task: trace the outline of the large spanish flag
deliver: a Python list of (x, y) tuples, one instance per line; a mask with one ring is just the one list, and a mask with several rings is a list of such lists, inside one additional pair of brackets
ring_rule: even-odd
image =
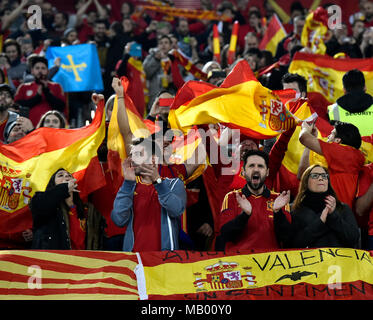
[[(240, 129), (242, 133), (255, 139), (266, 139), (276, 136), (292, 127), (296, 125), (297, 119), (287, 109), (284, 104), (284, 100), (289, 100), (295, 96), (293, 90), (284, 90), (275, 92), (263, 87), (255, 77), (249, 65), (245, 60), (241, 60), (230, 73), (220, 87), (216, 87), (201, 82), (189, 81), (179, 90), (171, 107), (169, 115), (169, 121), (171, 128), (180, 129), (185, 135), (194, 125), (213, 124), (220, 123), (225, 125), (234, 129)], [(187, 97), (194, 96), (193, 100), (187, 101)]]
[(288, 35), (287, 34), (280, 20), (276, 14), (274, 14), (270, 20), (267, 27), (266, 31), (260, 43), (259, 48), (261, 50), (267, 50), (271, 52), (273, 56), (275, 56), (278, 43), (284, 38)]
[(307, 17), (303, 29), (301, 37), (301, 42), (302, 46), (310, 49), (312, 53), (319, 54), (325, 54), (326, 50), (325, 41), (328, 35), (328, 20), (329, 18), (327, 10), (319, 6), (316, 10), (311, 12)]
[(262, 252), (254, 250), (254, 252), (198, 252), (179, 251), (155, 253), (140, 253), (142, 263), (136, 273), (141, 282), (138, 287), (140, 299), (174, 299), (197, 300), (209, 299), (224, 300), (286, 300), (290, 299), (301, 300), (307, 299), (311, 300), (372, 299), (373, 295), (372, 257), (370, 251), (346, 248), (308, 248), (304, 249)]
[(293, 73), (297, 73), (307, 79), (308, 87), (308, 92), (321, 94), (324, 98), (332, 104), (335, 103), (338, 98), (344, 95), (342, 79), (344, 74), (349, 70), (356, 69), (362, 71), (365, 77), (367, 93), (373, 94), (373, 59), (352, 59), (348, 58), (344, 59), (335, 59), (326, 55), (320, 55), (297, 52), (294, 57), (289, 67), (289, 72)]
[(104, 107), (104, 99), (98, 104), (95, 116), (91, 124), (83, 128), (73, 129), (40, 128), (30, 133), (26, 136), (8, 145), (0, 145), (0, 166), (1, 178), (0, 201), (0, 240), (3, 246), (8, 246), (7, 240), (10, 240), (9, 247), (13, 241), (22, 243), (21, 232), (32, 227), (32, 218), (28, 206), (30, 200), (36, 191), (44, 191), (52, 175), (58, 168), (63, 168), (72, 173), (78, 181), (78, 187), (81, 192), (81, 197), (85, 198), (88, 194), (102, 187), (105, 183), (105, 178), (97, 157), (97, 150), (103, 141), (105, 134)]

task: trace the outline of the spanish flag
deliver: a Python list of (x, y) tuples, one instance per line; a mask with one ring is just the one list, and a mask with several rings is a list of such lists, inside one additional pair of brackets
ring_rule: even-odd
[(271, 52), (273, 56), (275, 56), (278, 43), (287, 36), (287, 34), (280, 20), (276, 14), (274, 14), (270, 20), (265, 33), (262, 40), (261, 41), (259, 47), (260, 50), (267, 50)]
[[(348, 248), (328, 248), (314, 248), (274, 251), (253, 249), (249, 251), (231, 252), (216, 252), (210, 253), (183, 251), (139, 253), (141, 261), (136, 271), (137, 278), (140, 282), (138, 288), (140, 300), (177, 300), (204, 300), (208, 299), (227, 300), (330, 300), (373, 299), (373, 279), (371, 271), (372, 252)], [(341, 270), (349, 270), (349, 272), (338, 272)]]
[[(108, 150), (108, 166), (113, 175), (113, 179), (115, 182), (115, 186), (118, 190), (123, 181), (123, 178), (121, 166), (122, 162), (127, 156), (123, 138), (120, 132), (117, 115), (118, 113), (118, 102), (117, 97), (115, 97), (112, 115), (109, 123), (107, 144)], [(148, 137), (151, 133), (143, 118), (140, 114), (138, 109), (137, 109), (128, 93), (128, 89), (130, 85), (129, 81), (124, 75), (121, 79), (123, 90), (124, 101), (127, 115), (131, 132), (136, 137)]]
[(314, 11), (307, 16), (301, 37), (301, 42), (302, 46), (310, 49), (312, 53), (317, 54), (325, 54), (326, 50), (325, 41), (328, 35), (328, 18), (329, 20), (328, 12), (323, 7), (319, 7)]
[[(284, 190), (290, 190), (293, 197), (294, 197), (298, 194), (299, 181), (297, 177), (299, 163), (305, 148), (299, 141), (299, 135), (301, 127), (297, 126), (289, 139), (286, 152), (279, 168), (277, 172), (277, 176), (272, 187), (277, 192), (281, 192)], [(316, 113), (307, 99), (300, 99), (294, 103), (290, 102), (289, 105), (290, 111), (298, 117), (302, 119), (310, 119), (316, 115)], [(329, 135), (333, 128), (327, 121), (319, 117), (313, 119), (316, 120), (315, 124), (318, 130), (318, 138), (325, 139)], [(310, 158), (310, 165), (317, 163), (321, 164), (327, 167), (327, 164), (324, 158), (311, 151)], [(280, 141), (278, 140), (275, 144), (274, 149)]]
[(128, 94), (132, 99), (140, 115), (145, 116), (146, 110), (146, 106), (148, 102), (149, 98), (148, 93), (148, 89), (146, 83), (146, 76), (143, 68), (142, 61), (134, 58), (135, 57), (129, 57), (127, 64), (127, 74), (129, 81)]
[(97, 155), (97, 150), (105, 137), (104, 100), (101, 100), (98, 104), (95, 116), (91, 124), (83, 128), (75, 129), (40, 128), (30, 133), (26, 136), (8, 145), (0, 144), (0, 166), (1, 178), (0, 201), (0, 240), (3, 246), (17, 246), (17, 243), (22, 246), (22, 231), (32, 228), (32, 219), (28, 204), (36, 191), (44, 191), (51, 177), (59, 168), (63, 168), (70, 172), (77, 179), (81, 197), (85, 198), (88, 194), (104, 186), (105, 180)]
[(365, 77), (367, 93), (373, 94), (373, 59), (352, 59), (348, 58), (344, 59), (335, 59), (326, 55), (321, 55), (297, 52), (294, 57), (289, 67), (289, 72), (293, 73), (297, 73), (307, 79), (308, 86), (307, 87), (309, 93), (319, 93), (332, 104), (340, 97), (344, 95), (342, 79), (344, 74), (349, 70), (356, 69), (362, 71)]
[[(234, 129), (240, 129), (241, 133), (256, 139), (267, 139), (278, 135), (296, 125), (297, 120), (286, 108), (280, 96), (281, 95), (289, 100), (295, 97), (293, 90), (283, 90), (274, 92), (262, 86), (256, 78), (251, 70), (249, 65), (245, 60), (241, 60), (230, 73), (220, 87), (216, 87), (211, 85), (198, 82), (189, 81), (179, 90), (171, 107), (169, 115), (169, 122), (172, 128), (179, 129), (185, 134), (195, 125), (220, 123), (225, 125)], [(192, 91), (198, 91), (199, 93), (195, 94), (195, 98), (190, 101), (186, 101), (185, 97)], [(291, 97), (286, 97), (290, 94)]]

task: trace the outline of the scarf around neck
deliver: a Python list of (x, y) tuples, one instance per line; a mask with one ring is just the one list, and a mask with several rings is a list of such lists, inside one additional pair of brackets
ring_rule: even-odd
[(328, 189), (326, 192), (313, 192), (309, 190), (308, 189), (305, 193), (305, 197), (302, 202), (303, 205), (309, 208), (317, 213), (321, 213), (325, 207), (326, 206), (325, 201), (326, 195), (327, 197), (330, 193)]

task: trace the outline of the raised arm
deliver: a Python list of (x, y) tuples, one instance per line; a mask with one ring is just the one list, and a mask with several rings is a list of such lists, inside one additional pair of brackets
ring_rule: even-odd
[(112, 86), (117, 96), (118, 102), (117, 118), (118, 122), (119, 129), (122, 136), (125, 144), (126, 154), (129, 155), (130, 153), (130, 148), (132, 141), (132, 132), (131, 132), (127, 113), (124, 101), (124, 95), (123, 88), (121, 82), (119, 78), (114, 77), (112, 81)]
[(75, 27), (79, 27), (81, 24), (83, 19), (82, 18), (85, 13), (90, 5), (92, 4), (92, 0), (89, 0), (83, 4), (77, 12), (76, 14), (76, 18)]
[(1, 26), (2, 31), (4, 31), (8, 29), (11, 25), (17, 18), (22, 12), (25, 7), (29, 2), (29, 0), (22, 0), (21, 4), (14, 10), (8, 15), (4, 15), (2, 18), (2, 28)]
[(309, 149), (321, 155), (323, 155), (323, 153), (318, 139), (314, 136), (312, 132), (314, 129), (314, 125), (310, 125), (306, 123), (308, 122), (303, 122), (302, 125), (302, 129), (299, 135), (299, 139), (300, 143)]

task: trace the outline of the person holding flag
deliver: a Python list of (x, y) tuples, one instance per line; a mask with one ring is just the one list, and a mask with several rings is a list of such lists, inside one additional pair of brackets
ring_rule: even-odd
[[(299, 136), (299, 142), (309, 149), (324, 157), (325, 157), (330, 175), (330, 181), (339, 199), (348, 205), (353, 208), (357, 187), (359, 172), (363, 167), (365, 160), (363, 153), (359, 149), (362, 142), (358, 128), (354, 124), (343, 122), (336, 122), (333, 129), (328, 137), (327, 143), (313, 135), (314, 124), (310, 124), (304, 121)], [(301, 172), (297, 174), (303, 174)]]

